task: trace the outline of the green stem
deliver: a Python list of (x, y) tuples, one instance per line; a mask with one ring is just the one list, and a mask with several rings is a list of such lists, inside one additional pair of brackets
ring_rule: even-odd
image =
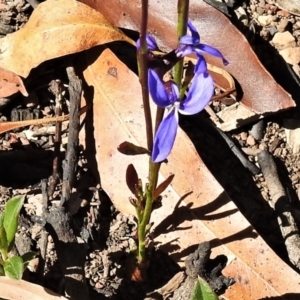
[[(152, 207), (153, 201), (153, 193), (156, 188), (158, 180), (158, 176), (161, 163), (153, 163), (150, 156), (149, 163), (149, 184), (146, 191), (146, 199), (145, 208), (143, 213), (143, 217), (138, 219), (139, 221), (138, 237), (139, 239), (138, 256), (138, 260), (141, 262), (145, 261), (146, 257), (146, 246), (145, 242), (146, 234), (146, 227), (149, 223), (152, 211)], [(157, 107), (156, 116), (155, 129), (155, 133), (159, 125), (163, 118), (164, 113), (164, 109), (160, 107)]]
[(163, 118), (164, 113), (165, 109), (161, 107), (157, 106), (156, 116), (155, 127), (155, 134)]
[(146, 200), (145, 207), (142, 220), (139, 224), (138, 233), (139, 244), (138, 245), (138, 261), (143, 263), (146, 259), (146, 245), (145, 241), (146, 237), (146, 227), (149, 223), (151, 214), (152, 213), (153, 195), (155, 189), (157, 184), (160, 165), (160, 163), (153, 163), (150, 157), (149, 164), (149, 184), (146, 188), (145, 195), (146, 193)]
[[(189, 7), (189, 0), (178, 0), (177, 6), (178, 10), (178, 14), (177, 31), (178, 40), (184, 35), (186, 34), (187, 30), (188, 13)], [(183, 73), (183, 60), (181, 60), (175, 65), (174, 70), (174, 80), (176, 84), (180, 87)]]

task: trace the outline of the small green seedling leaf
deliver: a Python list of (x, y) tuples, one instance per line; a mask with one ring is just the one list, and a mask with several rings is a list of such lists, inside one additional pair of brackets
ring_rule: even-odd
[(0, 249), (1, 255), (3, 260), (6, 260), (8, 251), (8, 245), (6, 233), (4, 227), (0, 227)]
[(22, 276), (24, 269), (23, 264), (23, 260), (21, 257), (17, 256), (14, 256), (5, 261), (4, 267), (5, 275), (12, 279), (19, 280), (23, 277)]
[(4, 217), (4, 212), (0, 213), (0, 227), (3, 227)]
[(211, 288), (205, 280), (198, 276), (198, 279), (195, 285), (191, 300), (218, 300), (218, 297)]
[(36, 256), (36, 252), (28, 252), (26, 253), (21, 256), (23, 261), (24, 266), (24, 270), (26, 269), (30, 261)]
[(24, 197), (14, 197), (16, 198), (12, 198), (7, 201), (5, 209), (4, 214), (3, 226), (6, 232), (7, 239), (8, 245), (8, 250), (10, 250), (13, 244), (16, 231), (17, 231), (18, 221), (19, 214), (24, 202)]

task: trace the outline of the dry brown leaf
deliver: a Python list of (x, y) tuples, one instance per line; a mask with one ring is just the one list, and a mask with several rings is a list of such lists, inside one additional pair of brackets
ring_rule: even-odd
[(26, 281), (22, 280), (14, 280), (4, 276), (0, 276), (0, 298), (11, 300), (66, 300), (68, 299), (53, 292), (48, 289), (38, 285), (30, 283)]
[(114, 41), (126, 41), (133, 44), (132, 40), (125, 36), (119, 29), (115, 27), (100, 13), (84, 4), (74, 0), (49, 0), (40, 4), (33, 12), (29, 20), (23, 28), (16, 32), (8, 35), (0, 40), (0, 66), (21, 76), (27, 77), (31, 69), (37, 66), (44, 61), (69, 54), (79, 52), (90, 48), (96, 45), (107, 43)]
[(25, 96), (28, 96), (28, 94), (21, 78), (17, 75), (11, 72), (4, 69), (0, 68), (0, 98), (7, 97), (19, 91)]
[[(266, 244), (256, 233), (200, 159), (192, 143), (183, 132), (179, 130), (172, 153), (168, 158), (168, 164), (162, 164), (159, 180), (159, 184), (171, 174), (175, 174), (172, 184), (163, 192), (162, 207), (154, 211), (151, 219), (154, 223), (155, 241), (161, 243), (159, 248), (169, 253), (174, 260), (182, 264), (184, 257), (189, 254), (192, 247), (205, 240), (213, 242), (213, 256), (224, 253), (232, 262), (224, 269), (224, 274), (235, 278), (237, 282), (226, 291), (224, 299), (237, 300), (246, 299), (252, 300), (292, 293), (299, 290), (300, 276), (282, 261)], [(90, 89), (85, 92), (87, 102), (94, 101), (93, 111), (89, 111), (85, 124), (85, 130), (80, 133), (81, 143), (85, 146), (91, 168), (98, 177), (98, 168), (101, 176), (101, 184), (119, 210), (127, 214), (134, 214), (134, 210), (128, 199), (131, 193), (126, 184), (125, 177), (127, 166), (132, 163), (145, 183), (147, 176), (148, 155), (141, 155), (133, 157), (121, 154), (117, 149), (118, 145), (125, 140), (141, 146), (146, 146), (145, 129), (140, 86), (137, 76), (124, 66), (110, 50), (106, 50), (100, 55), (99, 49), (94, 48), (86, 52), (87, 66), (84, 70), (84, 77)], [(115, 69), (114, 76), (110, 71), (111, 67)], [(192, 204), (192, 208), (187, 209), (185, 205)], [(83, 63), (84, 56), (80, 58)]]
[[(209, 44), (220, 50), (229, 62), (229, 64), (226, 68), (237, 80), (241, 86), (243, 93), (241, 101), (244, 105), (258, 114), (262, 114), (268, 112), (275, 112), (279, 110), (295, 106), (295, 104), (290, 95), (280, 86), (275, 81), (262, 65), (242, 34), (230, 21), (226, 16), (202, 0), (190, 0), (189, 16), (195, 26), (199, 31), (201, 38), (201, 42)], [(148, 29), (157, 39), (158, 43), (163, 50), (172, 49), (177, 45), (176, 29), (177, 11), (177, 1), (170, 1), (152, 0), (149, 6), (149, 16)], [(100, 1), (88, 0), (80, 0), (102, 13), (116, 26), (122, 27), (139, 31), (141, 19), (140, 2), (139, 0), (128, 1), (124, 0), (104, 0)], [(208, 62), (215, 66), (223, 67), (221, 60), (207, 55)]]

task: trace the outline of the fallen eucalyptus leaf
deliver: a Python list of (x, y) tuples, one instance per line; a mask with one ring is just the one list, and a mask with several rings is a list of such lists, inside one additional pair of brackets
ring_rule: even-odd
[[(241, 102), (249, 109), (258, 114), (277, 111), (295, 106), (295, 103), (290, 96), (272, 77), (265, 69), (251, 48), (243, 34), (232, 24), (228, 18), (216, 9), (206, 3), (202, 0), (190, 0), (189, 17), (199, 32), (201, 37), (201, 42), (208, 44), (219, 49), (229, 62), (229, 66), (223, 67), (220, 59), (207, 55), (206, 59), (212, 65), (223, 68), (232, 74), (242, 88)], [(176, 25), (177, 19), (177, 6), (176, 1), (168, 1), (152, 0), (149, 6), (149, 10), (148, 31), (156, 37), (158, 44), (162, 50), (167, 50), (174, 49), (177, 45)], [(139, 31), (141, 22), (140, 2), (136, 0), (132, 1), (118, 0), (104, 0), (100, 1), (88, 0), (80, 0), (99, 11), (104, 15), (116, 26)]]
[(23, 77), (27, 77), (31, 69), (37, 66), (41, 63), (47, 60), (86, 50), (94, 46), (115, 41), (125, 41), (134, 44), (130, 39), (114, 26), (100, 13), (84, 4), (74, 0), (49, 0), (40, 4), (33, 12), (28, 22), (18, 31), (6, 36), (0, 40), (0, 67), (15, 73)]
[[(168, 164), (162, 164), (159, 177), (158, 184), (162, 182), (171, 174), (175, 174), (172, 184), (164, 191), (162, 199), (162, 207), (153, 211), (150, 221), (154, 223), (153, 230), (155, 242), (159, 244), (160, 249), (166, 252), (178, 263), (182, 265), (185, 257), (201, 241), (213, 241), (214, 246), (211, 253), (213, 257), (222, 254), (227, 256), (231, 262), (223, 271), (224, 275), (236, 279), (236, 283), (225, 292), (224, 299), (236, 300), (245, 299), (250, 300), (282, 295), (288, 293), (293, 293), (299, 288), (300, 276), (280, 259), (254, 230), (204, 164), (188, 137), (179, 128), (174, 147), (168, 159)], [(90, 170), (94, 173), (97, 179), (101, 175), (101, 186), (109, 196), (118, 210), (126, 214), (135, 214), (135, 210), (128, 200), (130, 193), (124, 178), (128, 164), (134, 163), (140, 178), (145, 182), (148, 175), (147, 167), (149, 158), (143, 154), (133, 157), (122, 155), (117, 149), (118, 145), (125, 139), (137, 145), (145, 145), (145, 128), (140, 84), (137, 76), (132, 72), (108, 49), (101, 51), (98, 46), (78, 57), (87, 85), (93, 88), (93, 107), (87, 114), (85, 121), (85, 126), (80, 133), (80, 143), (85, 147)], [(107, 75), (109, 68), (115, 68), (118, 73), (117, 77)], [(155, 113), (155, 106), (151, 107)], [(97, 117), (92, 118), (92, 114)]]
[(13, 73), (2, 68), (0, 68), (0, 98), (8, 97), (9, 96), (19, 91), (21, 92), (23, 96), (28, 96), (28, 94), (21, 78), (17, 75)]

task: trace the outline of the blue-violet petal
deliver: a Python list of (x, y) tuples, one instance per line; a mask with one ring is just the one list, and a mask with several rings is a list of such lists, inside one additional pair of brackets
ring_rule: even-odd
[(170, 105), (172, 102), (170, 101), (168, 93), (166, 91), (164, 84), (161, 80), (158, 75), (154, 70), (150, 69), (148, 71), (148, 85), (150, 94), (152, 98), (156, 105), (157, 105), (164, 108)]
[(195, 73), (203, 73), (207, 71), (207, 65), (206, 61), (202, 55), (198, 55), (198, 57), (194, 70)]
[(200, 44), (194, 48), (195, 52), (199, 55), (203, 55), (205, 53), (218, 57), (222, 59), (224, 65), (227, 65), (228, 63), (228, 62), (224, 57), (220, 51), (213, 47), (206, 44)]
[(186, 99), (182, 101), (180, 105), (179, 112), (184, 115), (192, 115), (198, 113), (205, 108), (210, 101), (213, 94), (214, 88), (213, 80), (211, 76), (206, 72), (204, 73), (196, 73), (194, 77)]
[(175, 52), (177, 56), (178, 57), (182, 57), (186, 56), (195, 52), (193, 46), (185, 45), (180, 45), (175, 51)]
[[(156, 41), (154, 37), (150, 35), (146, 35), (146, 41), (148, 48), (148, 50), (155, 51), (153, 50), (158, 50), (158, 47)], [(140, 50), (141, 45), (140, 44), (140, 37), (136, 42), (136, 46), (137, 50)]]
[(178, 126), (178, 112), (176, 108), (172, 108), (165, 117), (160, 124), (157, 131), (155, 136), (153, 149), (152, 154), (152, 161), (157, 163), (162, 161), (166, 159), (170, 153), (173, 147), (177, 132)]

